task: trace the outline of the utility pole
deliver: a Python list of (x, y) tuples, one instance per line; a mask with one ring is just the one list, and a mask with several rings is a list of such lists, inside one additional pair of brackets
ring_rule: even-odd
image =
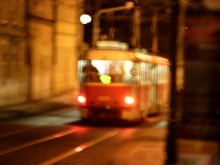
[(165, 161), (165, 165), (176, 165), (177, 161), (177, 146), (176, 142), (177, 138), (177, 130), (176, 111), (177, 104), (176, 95), (176, 71), (177, 47), (178, 30), (178, 26), (179, 4), (176, 2), (179, 0), (173, 0), (174, 3), (178, 5), (173, 5), (172, 22), (172, 28), (171, 26), (172, 34), (170, 42), (172, 43), (171, 55), (170, 57), (171, 67), (170, 65), (171, 74), (170, 93), (170, 109), (168, 131), (166, 145), (166, 151), (167, 157)]

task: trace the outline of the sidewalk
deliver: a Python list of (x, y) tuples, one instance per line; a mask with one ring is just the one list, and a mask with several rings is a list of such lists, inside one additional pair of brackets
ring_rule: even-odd
[(47, 99), (39, 101), (31, 102), (26, 103), (22, 104), (8, 106), (0, 107), (0, 121), (4, 121), (12, 119), (20, 118), (24, 117), (29, 116), (40, 113), (44, 111), (53, 111), (53, 110), (62, 108), (71, 107), (75, 106), (75, 96), (73, 92), (71, 92), (69, 93), (63, 94), (63, 95)]

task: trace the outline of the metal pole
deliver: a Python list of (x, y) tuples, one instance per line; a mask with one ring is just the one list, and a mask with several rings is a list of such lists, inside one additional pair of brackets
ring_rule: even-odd
[(151, 28), (153, 35), (152, 43), (152, 47), (151, 50), (152, 48), (152, 53), (155, 54), (157, 54), (159, 52), (158, 49), (158, 36), (159, 38), (157, 29), (158, 19), (158, 13), (156, 9), (154, 12), (154, 14), (152, 20), (152, 30)]
[[(170, 86), (171, 90), (170, 89), (171, 94), (170, 99), (170, 110), (168, 130), (167, 141), (166, 147), (167, 157), (165, 161), (165, 165), (175, 165), (177, 161), (177, 147), (176, 143), (177, 133), (176, 111), (176, 66), (177, 47), (178, 29), (178, 21), (179, 9), (179, 4), (177, 3), (178, 5), (174, 5), (173, 7), (172, 20), (172, 27), (171, 27), (173, 31), (171, 38), (171, 42), (173, 46), (172, 45), (170, 61), (171, 61), (171, 82)], [(177, 2), (177, 0), (173, 0), (173, 2)]]
[(141, 15), (140, 8), (138, 5), (138, 0), (135, 0), (135, 3), (136, 5), (134, 9), (133, 23), (134, 21), (133, 28), (133, 34), (132, 38), (131, 43), (134, 48), (136, 48), (140, 47), (140, 19)]
[(94, 14), (93, 23), (93, 29), (92, 42), (92, 46), (95, 47), (97, 42), (99, 38), (100, 26), (100, 18), (101, 14), (106, 13), (111, 13), (116, 11), (129, 10), (134, 7), (129, 3), (128, 2), (124, 5), (126, 6), (121, 6), (117, 7), (109, 8), (99, 10)]

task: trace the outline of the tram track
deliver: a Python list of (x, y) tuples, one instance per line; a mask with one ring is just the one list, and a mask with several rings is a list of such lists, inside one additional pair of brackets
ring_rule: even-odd
[[(108, 145), (113, 142), (109, 142), (116, 139), (124, 139), (128, 140), (134, 136), (139, 131), (140, 137), (148, 134), (144, 127), (148, 128), (153, 127), (146, 124), (145, 123), (145, 127), (141, 126), (137, 128), (123, 127), (105, 127), (79, 126), (75, 125), (58, 126), (52, 127), (54, 132), (53, 135), (50, 131), (50, 135), (43, 135), (46, 130), (51, 131), (50, 126), (48, 128), (44, 129), (35, 130), (31, 132), (25, 132), (14, 138), (18, 137), (17, 142), (7, 147), (3, 145), (5, 150), (0, 151), (0, 162), (3, 161), (8, 160), (13, 157), (14, 160), (10, 160), (10, 162), (14, 162), (17, 160), (23, 162), (25, 161), (23, 155), (33, 155), (33, 160), (26, 164), (48, 165), (53, 164), (59, 164), (82, 156), (87, 154), (89, 152), (95, 150), (101, 146)], [(159, 136), (156, 133), (153, 128), (149, 130), (152, 136), (151, 141), (156, 139), (157, 140)], [(2, 145), (5, 142), (9, 144), (11, 140), (7, 140), (7, 137), (2, 141)], [(26, 135), (31, 135), (32, 137), (26, 140), (22, 140)], [(56, 146), (56, 151), (47, 151), (53, 148), (53, 146)], [(33, 135), (37, 135), (36, 132), (38, 132), (41, 136), (37, 138)], [(162, 127), (155, 123), (155, 127), (159, 127), (156, 129), (160, 129)], [(61, 131), (55, 131), (58, 129), (65, 129)], [(152, 135), (155, 134), (155, 137)], [(36, 157), (35, 152), (37, 155)], [(158, 139), (161, 140), (161, 138)]]
[(44, 142), (58, 138), (61, 138), (62, 137), (73, 133), (77, 131), (73, 129), (69, 129), (67, 130), (66, 130), (62, 132), (57, 133), (44, 137), (41, 138), (33, 141), (29, 142), (13, 147), (0, 152), (0, 156), (13, 152), (18, 151), (16, 150), (20, 150), (24, 148), (28, 147)]
[[(58, 116), (62, 116), (64, 120), (68, 120), (69, 116), (68, 111), (73, 111), (73, 109), (64, 109), (54, 112), (46, 113), (25, 118), (10, 122), (9, 131), (8, 133), (6, 124), (2, 135), (0, 135), (1, 141), (0, 159), (0, 163), (10, 159), (12, 157), (16, 157), (17, 160), (24, 161), (23, 155), (28, 155), (28, 153), (33, 153), (37, 152), (39, 156), (42, 149), (42, 153), (46, 153), (44, 157), (38, 156), (39, 157), (33, 156), (34, 164), (42, 165), (46, 165), (60, 163), (73, 156), (79, 156), (85, 153), (89, 150), (93, 149), (100, 144), (107, 142), (118, 135), (125, 132), (127, 135), (128, 131), (124, 131), (124, 127), (121, 129), (117, 127), (97, 127), (73, 124), (62, 124), (54, 125), (55, 120), (49, 120), (50, 122), (39, 125), (30, 124), (25, 122), (27, 120), (32, 120), (36, 117), (38, 122), (41, 117), (45, 119), (45, 116), (48, 116), (56, 118)], [(56, 151), (44, 152), (49, 149), (53, 148), (55, 145), (57, 149)], [(146, 123), (145, 126), (140, 126), (139, 129), (144, 127), (152, 127)], [(159, 124), (157, 128), (161, 127)], [(15, 160), (9, 160), (12, 162)], [(69, 117), (71, 118), (74, 116)]]
[[(13, 129), (13, 125), (16, 126), (12, 131), (3, 133), (0, 136), (0, 138), (6, 138), (11, 136), (15, 136), (18, 134), (27, 134), (26, 132), (41, 128), (43, 128), (46, 126), (51, 125), (49, 124), (53, 125), (53, 122), (41, 125), (34, 125), (28, 126), (19, 130), (16, 129), (20, 127), (17, 124), (23, 121), (24, 120), (29, 119), (31, 120), (37, 117), (41, 118), (41, 117), (49, 115), (54, 115), (58, 116), (63, 114), (64, 113), (73, 110), (68, 108), (69, 109), (63, 109), (58, 111), (45, 113), (38, 115), (27, 117), (21, 119), (15, 120), (12, 122), (5, 122), (4, 124), (0, 125), (0, 127), (6, 127), (8, 123)], [(61, 132), (56, 133), (31, 141), (19, 145), (13, 146), (15, 147), (10, 147), (2, 151), (0, 151), (0, 156), (3, 156), (10, 153), (15, 152), (28, 147), (52, 140), (54, 139), (61, 138), (63, 137), (77, 132), (77, 130), (70, 128), (66, 130)], [(96, 142), (98, 138), (96, 140), (92, 140), (89, 142), (78, 146), (85, 146), (87, 149), (88, 145), (90, 145)]]
[(74, 147), (63, 153), (59, 155), (53, 157), (39, 164), (40, 165), (51, 165), (61, 161), (82, 151), (93, 146), (106, 140), (112, 137), (117, 135), (118, 134), (120, 133), (117, 131), (112, 131), (110, 132), (109, 132), (95, 139), (79, 145), (76, 147)]
[(14, 130), (11, 132), (2, 133), (0, 136), (0, 138), (6, 137), (7, 136), (11, 136), (15, 134), (25, 132), (31, 130), (33, 130), (37, 128), (44, 127), (42, 126), (35, 126), (33, 127), (29, 127), (24, 129), (18, 130)]
[[(117, 135), (119, 133), (118, 129), (112, 129), (114, 130), (110, 130), (102, 132), (99, 136), (94, 137), (90, 139), (85, 140), (84, 142), (79, 142), (81, 143), (77, 144), (71, 148), (67, 149), (67, 151), (58, 153), (54, 156), (55, 155), (50, 156), (51, 158), (45, 160), (41, 160), (39, 164), (40, 165), (47, 165), (55, 163), (60, 161), (66, 158), (76, 154), (95, 145), (104, 141), (112, 137)], [(82, 127), (75, 127), (75, 130), (74, 128), (70, 128), (66, 130), (47, 136), (25, 143), (6, 149), (2, 151), (0, 151), (0, 157), (3, 157), (7, 155), (8, 154), (16, 154), (16, 152), (20, 153), (20, 150), (30, 147), (34, 147), (34, 145), (36, 145), (44, 143), (49, 143), (49, 141), (51, 141), (55, 139), (59, 139), (61, 140), (66, 136), (76, 133), (76, 134), (81, 131), (82, 131)], [(87, 130), (87, 128), (84, 128), (88, 134), (92, 130)]]
[[(72, 109), (68, 108), (64, 108), (66, 109), (62, 109), (58, 111), (58, 110), (52, 112), (48, 112), (36, 115), (23, 118), (18, 119), (16, 120), (5, 122), (0, 124), (0, 128), (2, 127), (3, 130), (3, 127), (8, 126), (13, 126), (13, 125), (23, 121), (25, 118), (25, 120), (30, 119), (30, 120), (35, 118), (39, 117), (39, 118), (43, 116), (54, 115), (58, 115), (59, 117), (59, 113), (61, 115), (66, 112), (72, 111)], [(5, 133), (3, 132), (1, 133), (0, 138), (1, 138), (14, 135), (15, 134), (16, 134), (28, 131), (40, 128), (45, 126), (46, 125), (55, 123), (53, 122), (55, 121), (51, 121), (51, 122), (39, 125), (33, 125), (30, 127), (21, 128), (21, 129), (19, 128), (15, 130), (14, 128), (12, 131), (6, 132)]]

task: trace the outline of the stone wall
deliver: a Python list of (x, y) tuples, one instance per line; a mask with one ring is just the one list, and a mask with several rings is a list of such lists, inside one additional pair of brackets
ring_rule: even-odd
[(39, 1), (29, 0), (10, 0), (6, 1), (0, 1), (0, 7), (1, 11), (0, 16), (0, 86), (0, 106), (4, 106), (26, 102), (39, 100), (63, 94), (75, 90), (77, 86), (76, 82), (77, 76), (76, 66), (78, 54), (78, 49), (83, 39), (83, 26), (80, 24), (79, 17), (83, 11), (83, 0), (76, 0), (72, 1), (68, 0), (62, 0), (58, 1), (52, 0)]

